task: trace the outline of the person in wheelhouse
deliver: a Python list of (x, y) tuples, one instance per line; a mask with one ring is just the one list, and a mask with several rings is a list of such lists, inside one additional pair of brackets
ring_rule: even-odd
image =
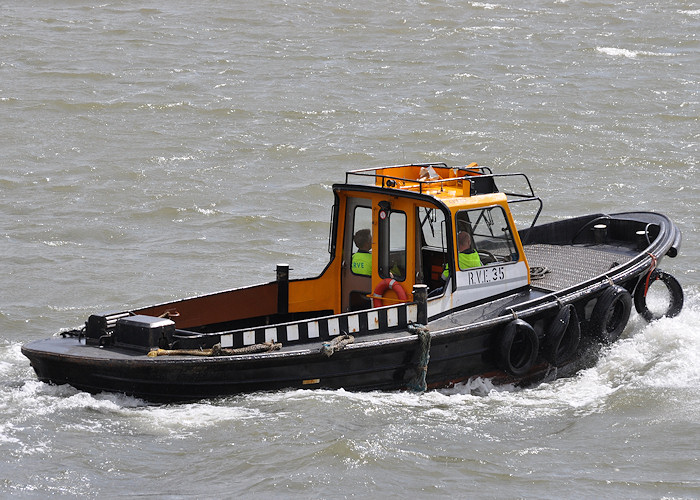
[[(471, 236), (465, 231), (460, 231), (457, 236), (458, 248), (458, 265), (460, 270), (463, 270), (475, 267), (481, 267), (482, 265), (478, 252), (473, 248)], [(446, 281), (449, 279), (449, 264), (446, 264), (442, 276), (443, 280)]]

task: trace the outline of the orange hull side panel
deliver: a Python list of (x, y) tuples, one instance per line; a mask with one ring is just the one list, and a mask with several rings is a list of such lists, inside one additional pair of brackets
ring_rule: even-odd
[(205, 296), (191, 298), (166, 304), (154, 306), (134, 311), (135, 314), (141, 314), (158, 317), (169, 311), (171, 318), (179, 329), (185, 329), (198, 326), (273, 314), (277, 312), (277, 284), (273, 282), (268, 284), (233, 290)]

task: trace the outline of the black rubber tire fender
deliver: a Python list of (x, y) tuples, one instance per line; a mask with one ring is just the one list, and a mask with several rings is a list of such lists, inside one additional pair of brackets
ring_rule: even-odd
[(545, 335), (543, 349), (543, 355), (548, 362), (554, 366), (560, 366), (573, 357), (577, 352), (581, 336), (581, 329), (578, 315), (575, 308), (571, 303), (560, 308), (552, 321), (547, 328)]
[(637, 285), (634, 292), (634, 303), (636, 311), (648, 322), (654, 321), (663, 317), (675, 317), (681, 312), (684, 301), (684, 294), (681, 285), (673, 275), (658, 269), (653, 271), (649, 279), (649, 283), (659, 280), (663, 282), (670, 294), (670, 302), (667, 311), (661, 315), (655, 314), (648, 309), (646, 301), (646, 279), (642, 278)]
[(536, 333), (531, 325), (525, 321), (520, 319), (514, 319), (507, 325), (499, 339), (498, 346), (498, 365), (501, 369), (514, 376), (522, 376), (529, 372), (536, 361), (539, 349), (539, 340)]
[(607, 344), (615, 342), (621, 335), (629, 319), (632, 306), (632, 298), (629, 292), (625, 288), (615, 285), (611, 285), (604, 290), (599, 296), (593, 309), (589, 323), (589, 331), (592, 336), (601, 342)]

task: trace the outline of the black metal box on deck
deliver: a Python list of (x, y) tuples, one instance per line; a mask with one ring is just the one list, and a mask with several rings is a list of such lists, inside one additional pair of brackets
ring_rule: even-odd
[(118, 346), (144, 348), (148, 350), (159, 347), (166, 348), (172, 341), (173, 335), (175, 331), (175, 323), (170, 319), (141, 315), (136, 315), (118, 319), (113, 336), (113, 343)]

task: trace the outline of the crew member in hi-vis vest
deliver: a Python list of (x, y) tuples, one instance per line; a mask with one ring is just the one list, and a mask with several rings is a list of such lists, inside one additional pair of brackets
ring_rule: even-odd
[[(469, 268), (482, 266), (478, 253), (472, 248), (472, 242), (469, 233), (462, 231), (458, 233), (458, 250), (459, 248), (458, 261), (459, 269), (463, 270)], [(449, 278), (449, 269), (446, 263), (442, 276), (445, 281)]]
[(353, 238), (355, 244), (358, 248), (357, 252), (352, 255), (352, 264), (351, 268), (353, 273), (360, 275), (371, 276), (372, 268), (371, 242), (372, 244), (371, 231), (368, 229), (361, 229), (356, 232)]

